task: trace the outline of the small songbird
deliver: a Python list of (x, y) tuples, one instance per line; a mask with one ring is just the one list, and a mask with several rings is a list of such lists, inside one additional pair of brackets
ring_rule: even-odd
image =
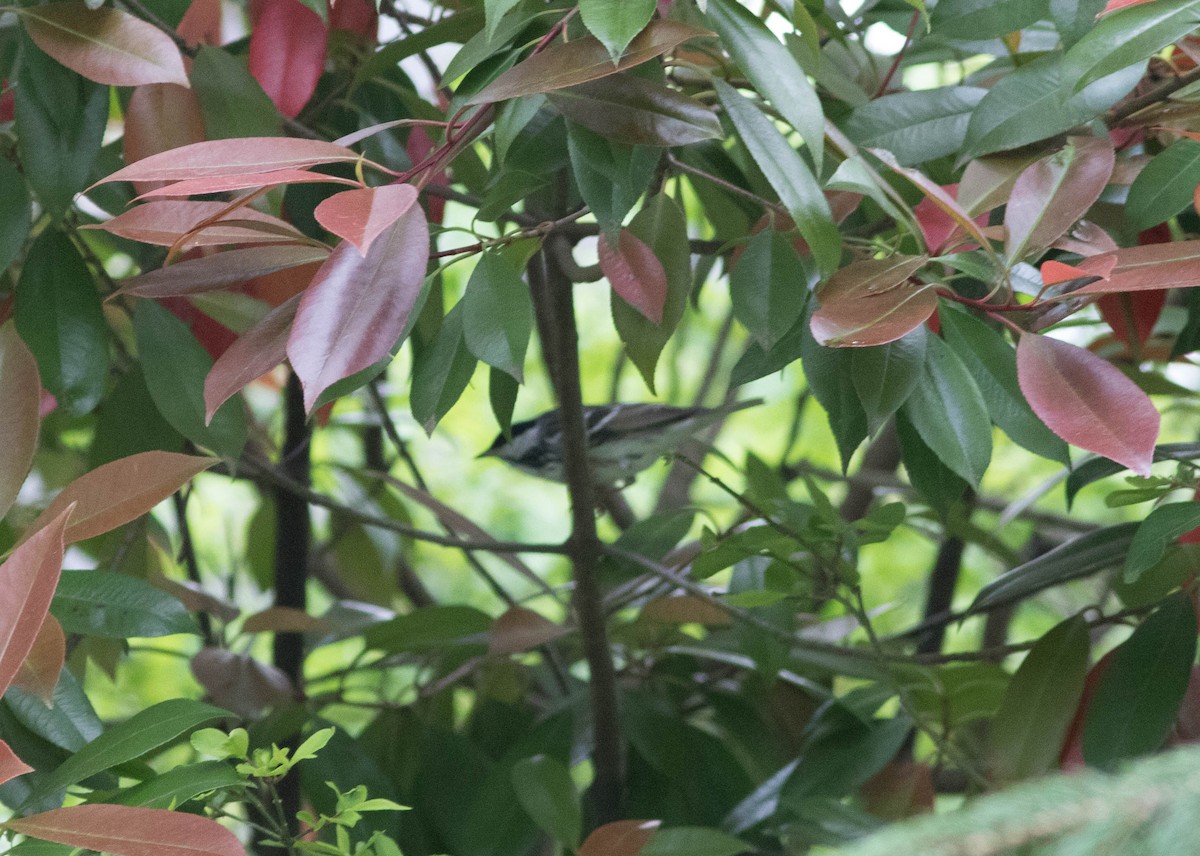
[[(595, 483), (605, 485), (623, 483), (664, 456), (669, 456), (685, 442), (735, 411), (760, 404), (762, 400), (756, 399), (713, 408), (679, 407), (650, 403), (616, 404), (584, 408), (589, 460)], [(500, 435), (488, 450), (481, 455), (498, 457), (533, 475), (559, 482), (565, 482), (560, 418), (558, 410), (551, 410), (533, 419), (512, 425), (512, 438)]]

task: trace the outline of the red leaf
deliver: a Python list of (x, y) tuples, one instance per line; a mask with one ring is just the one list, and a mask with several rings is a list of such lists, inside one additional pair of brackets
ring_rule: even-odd
[(378, 21), (378, 14), (374, 3), (367, 0), (334, 0), (330, 3), (329, 14), (329, 26), (331, 30), (351, 32), (365, 41), (373, 43), (377, 41)]
[(29, 471), (37, 448), (40, 423), (41, 387), (36, 361), (12, 324), (7, 324), (0, 328), (0, 408), (0, 438), (4, 438), (0, 451), (0, 517), (4, 516), (15, 501)]
[(891, 152), (883, 149), (869, 148), (867, 149), (884, 163), (893, 171), (907, 179), (928, 199), (948, 216), (975, 241), (982, 246), (987, 246), (987, 240), (979, 225), (956, 200), (953, 196), (919, 170), (901, 167)]
[(156, 189), (142, 193), (139, 199), (158, 197), (180, 197), (296, 183), (333, 183), (361, 187), (355, 180), (297, 169), (283, 169), (267, 172), (257, 172), (178, 181), (162, 185)]
[[(174, 84), (163, 84), (139, 86), (132, 93), (125, 112), (123, 146), (125, 162), (132, 164), (149, 156), (205, 140), (206, 134), (199, 102), (193, 90)], [(135, 192), (144, 193), (153, 190), (160, 185), (156, 182), (136, 182)]]
[(191, 0), (176, 30), (177, 34), (191, 45), (220, 45), (222, 41), (221, 21), (222, 17), (221, 0)]
[(228, 399), (249, 383), (273, 369), (285, 359), (288, 337), (300, 300), (299, 294), (274, 309), (228, 347), (215, 362), (205, 381), (206, 424), (210, 422), (216, 410)]
[(340, 162), (355, 163), (360, 160), (359, 155), (349, 148), (320, 140), (277, 137), (250, 137), (200, 142), (148, 157), (113, 173), (97, 183), (116, 181), (177, 181), (203, 177), (234, 176), (288, 169), (301, 169), (319, 164)]
[(1050, 337), (1028, 333), (1021, 336), (1017, 350), (1018, 381), (1021, 389), (1035, 413), (1056, 434), (1072, 444), (1107, 457), (1143, 475), (1149, 475), (1160, 422), (1159, 414), (1147, 395), (1114, 366), (1089, 351)]
[[(427, 131), (418, 125), (411, 130), (406, 143), (406, 151), (412, 164), (421, 164), (437, 147)], [(425, 199), (426, 212), (430, 222), (440, 224), (444, 221), (445, 199), (427, 193)], [(427, 186), (437, 186), (448, 187), (450, 182), (447, 171), (440, 167), (436, 172), (428, 173)]]
[(23, 762), (15, 753), (8, 744), (0, 739), (0, 785), (18, 776), (33, 771), (33, 768)]
[(418, 192), (413, 186), (405, 184), (394, 184), (385, 186), (343, 191), (327, 198), (317, 205), (313, 213), (316, 220), (328, 231), (353, 243), (361, 253), (366, 254), (372, 242), (410, 209), (417, 199)]
[[(229, 207), (225, 202), (181, 200), (159, 200), (138, 205), (107, 221), (92, 227), (129, 239), (162, 246), (172, 246), (183, 235), (193, 231), (197, 225), (219, 214)], [(301, 233), (282, 219), (243, 206), (196, 233), (182, 245), (183, 252), (194, 247), (252, 243), (277, 243), (287, 238), (302, 239)]]
[(261, 0), (256, 6), (256, 13), (249, 45), (249, 71), (285, 117), (295, 118), (313, 94), (324, 67), (327, 45), (327, 30), (319, 15), (298, 0)]
[(654, 324), (661, 324), (668, 286), (665, 270), (661, 262), (650, 247), (625, 228), (619, 230), (617, 246), (614, 250), (605, 234), (600, 235), (598, 248), (600, 267), (616, 294)]
[(185, 297), (172, 297), (160, 299), (161, 305), (186, 324), (189, 330), (213, 360), (220, 357), (237, 338), (236, 333), (200, 310)]
[[(1088, 278), (1099, 274), (1099, 271), (1087, 271), (1075, 266), (1053, 260), (1048, 260), (1042, 264), (1040, 271), (1045, 285), (1050, 286), (1059, 284), (1077, 279)], [(1110, 258), (1110, 262), (1107, 266), (1108, 271), (1103, 275), (1107, 276), (1115, 265), (1115, 259)]]
[(923, 256), (895, 255), (887, 258), (858, 261), (838, 271), (828, 280), (819, 293), (821, 307), (811, 316), (810, 327), (815, 340), (828, 347), (861, 346), (884, 344), (900, 338), (921, 324), (933, 314), (938, 304), (934, 286), (910, 282), (909, 278), (929, 260)]
[[(931, 252), (935, 252), (946, 246), (950, 238), (960, 231), (959, 223), (945, 211), (940, 204), (932, 198), (927, 196), (912, 210), (922, 233), (927, 247)], [(956, 198), (958, 186), (954, 184), (941, 186), (948, 198)], [(973, 219), (980, 228), (987, 227), (988, 215), (984, 213)]]
[(65, 634), (59, 621), (51, 614), (47, 614), (35, 639), (32, 648), (18, 671), (13, 684), (41, 699), (45, 704), (50, 705), (66, 657), (66, 645)]
[(189, 85), (179, 49), (171, 38), (158, 28), (126, 12), (110, 7), (90, 9), (81, 2), (62, 2), (16, 9), (22, 18), (26, 31), (37, 46), (63, 65), (90, 79), (103, 84), (122, 86), (136, 86), (155, 83), (176, 83), (185, 87)]
[(33, 646), (46, 615), (60, 575), (64, 545), (64, 533), (74, 505), (61, 509), (46, 525), (38, 526), (42, 518), (29, 530), (32, 534), (20, 545), (0, 567), (0, 589), (4, 594), (3, 608), (0, 612), (0, 697), (10, 685)]
[(287, 345), (287, 354), (304, 388), (306, 407), (311, 410), (320, 394), (335, 382), (364, 369), (387, 356), (408, 325), (409, 317), (423, 291), (430, 248), (427, 221), (419, 206), (413, 206), (373, 243), (365, 257), (349, 242), (340, 243), (322, 266), (301, 301)]
[(303, 244), (283, 244), (232, 250), (171, 265), (128, 280), (116, 294), (144, 297), (169, 297), (206, 292), (238, 284), (254, 278), (285, 269), (325, 260), (331, 255), (324, 248)]
[(1167, 293), (1164, 289), (1138, 292), (1114, 294), (1105, 294), (1096, 302), (1102, 318), (1111, 327), (1116, 338), (1130, 348), (1139, 347), (1146, 343), (1164, 307)]
[(608, 823), (595, 829), (587, 838), (577, 852), (577, 856), (638, 856), (660, 826), (660, 821), (625, 820)]
[(1137, 291), (1178, 287), (1192, 287), (1200, 285), (1200, 240), (1188, 241), (1121, 248), (1116, 251), (1083, 259), (1076, 267), (1093, 275), (1101, 273), (1105, 267), (1113, 264), (1109, 259), (1116, 259), (1108, 279), (1088, 284), (1069, 296)]
[(122, 856), (245, 856), (245, 851), (233, 833), (213, 820), (195, 815), (159, 809), (113, 805), (91, 804), (57, 809), (6, 822), (7, 829), (29, 837)]

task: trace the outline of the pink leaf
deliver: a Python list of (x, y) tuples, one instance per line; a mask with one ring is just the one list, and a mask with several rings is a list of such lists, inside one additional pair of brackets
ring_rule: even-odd
[(1142, 475), (1149, 475), (1160, 422), (1159, 414), (1147, 395), (1131, 380), (1111, 364), (1085, 349), (1046, 336), (1027, 333), (1021, 336), (1017, 350), (1018, 383), (1034, 412), (1056, 434), (1070, 443), (1114, 460)]
[(42, 527), (35, 525), (26, 541), (15, 549), (8, 559), (0, 567), (0, 590), (3, 594), (3, 608), (0, 612), (0, 697), (8, 688), (33, 646), (49, 608), (60, 574), (64, 545), (64, 531), (74, 506), (67, 506)]
[(90, 9), (81, 2), (61, 2), (17, 9), (31, 39), (44, 51), (63, 65), (90, 79), (103, 84), (123, 86), (163, 83), (189, 84), (179, 49), (168, 35), (156, 27), (126, 12), (110, 7)]
[(116, 181), (174, 181), (207, 177), (242, 175), (288, 169), (300, 169), (326, 163), (356, 163), (361, 157), (349, 148), (319, 140), (277, 137), (250, 137), (200, 142), (151, 156), (123, 168), (97, 183)]
[(40, 422), (41, 386), (36, 361), (12, 324), (7, 324), (0, 328), (0, 408), (0, 437), (4, 438), (0, 450), (0, 518), (5, 515), (15, 500), (28, 473), (36, 452)]
[(45, 704), (50, 705), (66, 657), (66, 643), (64, 631), (58, 620), (51, 614), (47, 614), (35, 639), (32, 648), (18, 671), (13, 684), (41, 699)]
[[(197, 225), (219, 214), (229, 207), (227, 203), (211, 201), (172, 200), (150, 202), (135, 206), (115, 217), (94, 227), (128, 239), (161, 246), (172, 246), (183, 235), (193, 231)], [(250, 243), (276, 243), (286, 239), (303, 239), (301, 233), (283, 220), (247, 207), (242, 207), (227, 214), (195, 234), (182, 245), (183, 250), (204, 246)]]
[(117, 294), (144, 297), (172, 297), (215, 290), (242, 283), (254, 278), (286, 269), (327, 260), (330, 254), (326, 249), (305, 244), (283, 244), (232, 250), (177, 263), (128, 280)]
[(23, 762), (15, 753), (8, 744), (0, 739), (0, 785), (16, 777), (33, 771), (33, 768)]
[(253, 7), (256, 12), (249, 44), (249, 71), (285, 117), (295, 118), (313, 94), (324, 67), (327, 44), (327, 30), (319, 15), (298, 0), (261, 0)]
[(653, 836), (660, 825), (660, 821), (623, 820), (605, 824), (592, 831), (577, 852), (577, 856), (638, 856)]
[(296, 295), (271, 311), (227, 348), (215, 362), (205, 381), (206, 424), (210, 422), (217, 408), (246, 385), (270, 371), (286, 358), (288, 336), (300, 302), (301, 295)]
[(423, 291), (430, 248), (428, 225), (420, 206), (413, 206), (376, 240), (364, 257), (351, 242), (340, 243), (322, 266), (301, 301), (287, 345), (287, 354), (304, 388), (306, 407), (311, 410), (320, 394), (334, 383), (384, 359), (407, 327), (412, 313)]
[(936, 291), (932, 285), (911, 282), (910, 277), (929, 261), (925, 256), (896, 255), (883, 259), (869, 259), (856, 262), (838, 271), (828, 280), (818, 294), (822, 306), (811, 316), (810, 329), (817, 342), (827, 347), (864, 346), (884, 344), (899, 339), (928, 319), (937, 308)]
[(394, 184), (385, 186), (344, 191), (327, 198), (316, 206), (313, 217), (328, 231), (354, 244), (365, 255), (374, 239), (408, 211), (417, 200), (418, 192), (413, 186), (405, 184)]
[(667, 293), (667, 278), (662, 264), (650, 247), (626, 229), (622, 228), (618, 234), (617, 248), (613, 248), (604, 234), (600, 235), (598, 248), (600, 267), (616, 294), (654, 324), (661, 324)]
[(233, 833), (213, 820), (195, 815), (159, 809), (101, 804), (89, 804), (57, 809), (6, 822), (7, 829), (29, 837), (122, 856), (245, 856), (245, 850)]
[(332, 183), (358, 187), (362, 186), (355, 180), (298, 169), (281, 169), (267, 172), (255, 172), (176, 181), (141, 194), (140, 199), (159, 197), (182, 197), (296, 183)]

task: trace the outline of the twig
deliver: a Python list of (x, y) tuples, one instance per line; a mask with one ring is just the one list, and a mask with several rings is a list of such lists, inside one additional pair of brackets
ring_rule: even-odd
[[(180, 534), (180, 554), (189, 580), (197, 585), (201, 582), (198, 562), (187, 516), (187, 498), (182, 491), (177, 491), (172, 498), (177, 524)], [(211, 646), (215, 644), (211, 619), (208, 613), (201, 610), (197, 615), (199, 625), (206, 645)]]

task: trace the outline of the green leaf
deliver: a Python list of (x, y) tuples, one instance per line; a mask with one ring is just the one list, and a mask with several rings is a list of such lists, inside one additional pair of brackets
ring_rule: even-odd
[(966, 138), (958, 158), (960, 162), (1001, 150), (1012, 149), (1053, 136), (1089, 121), (1124, 97), (1142, 78), (1142, 65), (1129, 67), (1097, 80), (1072, 96), (1066, 86), (1061, 53), (1049, 53), (1022, 66), (999, 80), (979, 103), (969, 120)]
[(365, 636), (368, 647), (393, 653), (408, 652), (434, 652), (453, 647), (486, 650), (487, 632), (492, 624), (492, 618), (478, 609), (459, 605), (420, 607), (410, 613), (374, 625), (367, 629)]
[(413, 415), (426, 431), (430, 432), (459, 399), (473, 375), (477, 362), (467, 347), (463, 331), (463, 313), (461, 302), (447, 314), (432, 344), (415, 354), (410, 402)]
[(1050, 0), (1050, 14), (1064, 47), (1069, 48), (1091, 30), (1106, 4), (1105, 0)]
[(189, 699), (173, 699), (162, 702), (142, 711), (98, 736), (55, 769), (38, 788), (39, 793), (46, 794), (81, 781), (93, 775), (138, 758), (164, 746), (203, 724), (232, 716), (228, 711)]
[(968, 610), (973, 613), (1022, 600), (1046, 588), (1097, 573), (1120, 564), (1127, 553), (1139, 524), (1135, 523), (1125, 523), (1103, 528), (1078, 537), (1034, 559), (1008, 571), (982, 588)]
[(151, 300), (138, 300), (133, 313), (134, 330), (148, 390), (160, 412), (170, 425), (193, 442), (232, 459), (239, 456), (247, 438), (245, 418), (240, 396), (234, 396), (217, 410), (210, 423), (205, 424), (204, 380), (212, 366), (212, 360), (184, 323), (163, 307)]
[(611, 140), (626, 144), (664, 147), (683, 146), (723, 136), (720, 122), (708, 106), (671, 88), (632, 74), (616, 74), (582, 85), (549, 93), (548, 98), (555, 107), (568, 118)]
[(1101, 677), (1090, 703), (1082, 737), (1082, 752), (1087, 763), (1105, 770), (1113, 770), (1121, 761), (1158, 750), (1170, 732), (1191, 676), (1197, 641), (1196, 617), (1189, 593), (1181, 592), (1173, 596), (1139, 625), (1130, 637), (1115, 650), (1112, 660)]
[(800, 65), (763, 22), (738, 0), (711, 0), (707, 13), (725, 48), (756, 88), (803, 138), (818, 172), (823, 164), (824, 117), (820, 100)]
[(605, 46), (614, 62), (619, 59), (632, 39), (648, 24), (655, 9), (655, 0), (580, 0), (578, 8), (580, 16), (588, 30)]
[(32, 200), (27, 186), (21, 172), (11, 160), (0, 160), (0, 270), (6, 269), (14, 260), (30, 234), (31, 226), (31, 208)]
[(571, 849), (577, 849), (582, 832), (582, 816), (578, 796), (569, 770), (562, 763), (546, 755), (539, 755), (516, 762), (511, 771), (512, 783), (520, 804), (539, 827), (560, 844)]
[(174, 808), (212, 791), (245, 786), (245, 779), (234, 771), (230, 765), (221, 761), (206, 761), (176, 767), (160, 774), (151, 779), (106, 798), (105, 802), (121, 805), (166, 809)]
[(752, 848), (742, 841), (716, 829), (701, 827), (673, 827), (656, 830), (654, 837), (639, 851), (639, 856), (737, 856), (737, 854), (752, 852)]
[(98, 157), (108, 116), (109, 88), (89, 81), (51, 59), (26, 38), (22, 40), (21, 63), (14, 92), (18, 150), (26, 178), (39, 200), (56, 221), (70, 208), (74, 195), (87, 186)]
[(1055, 765), (1081, 696), (1087, 671), (1090, 642), (1088, 622), (1081, 616), (1076, 616), (1059, 624), (1039, 639), (1013, 677), (992, 723), (990, 737), (994, 768), (1000, 780), (1005, 782), (1038, 776)]
[(940, 0), (931, 15), (930, 22), (933, 29), (940, 36), (951, 39), (961, 39), (975, 41), (1001, 37), (1021, 30), (1049, 15), (1049, 0)]
[(974, 87), (956, 86), (887, 95), (869, 102), (853, 112), (842, 128), (849, 138), (860, 145), (890, 150), (902, 165), (911, 166), (957, 152), (964, 142), (971, 114), (988, 90)]
[(485, 29), (486, 38), (490, 39), (495, 35), (498, 24), (506, 13), (518, 5), (522, 0), (484, 0), (483, 4), (486, 24)]
[(35, 357), (42, 382), (63, 407), (74, 413), (87, 413), (95, 407), (103, 393), (109, 363), (108, 330), (91, 272), (72, 242), (64, 233), (52, 228), (42, 232), (29, 251), (18, 282), (15, 321), (19, 333)]
[(245, 61), (220, 48), (201, 44), (193, 61), (189, 77), (200, 106), (208, 139), (273, 136), (280, 134), (283, 120), (273, 102), (247, 69)]
[(922, 497), (944, 518), (948, 516), (952, 507), (963, 495), (967, 488), (967, 483), (948, 468), (936, 453), (928, 447), (901, 408), (895, 415), (897, 434), (901, 450), (901, 457), (910, 482)]
[[(1065, 485), (1068, 507), (1082, 488), (1099, 480), (1126, 470), (1126, 467), (1107, 458), (1096, 456), (1088, 459), (1077, 465), (1068, 477)], [(1192, 443), (1176, 443), (1174, 444), (1161, 444), (1155, 447), (1154, 461), (1189, 461), (1200, 459), (1200, 444)]]
[(1007, 343), (1002, 335), (971, 314), (945, 308), (939, 315), (944, 338), (970, 372), (983, 396), (992, 420), (1019, 445), (1043, 457), (1065, 464), (1070, 463), (1067, 443), (1053, 433), (1032, 411), (1020, 389), (1017, 378), (1015, 349)]
[(1066, 53), (1063, 68), (1063, 80), (1075, 93), (1105, 76), (1140, 63), (1191, 32), (1200, 24), (1200, 0), (1156, 0), (1116, 11), (1104, 17)]
[(482, 362), (506, 372), (519, 382), (523, 379), (524, 360), (533, 325), (533, 308), (528, 288), (515, 268), (499, 253), (492, 251), (482, 254), (470, 278), (462, 300), (462, 327), (466, 347)]
[(991, 420), (979, 388), (959, 357), (944, 341), (937, 337), (929, 337), (924, 374), (904, 405), (904, 412), (924, 441), (938, 456), (949, 469), (977, 488), (991, 459)]
[(154, 637), (183, 633), (197, 634), (197, 625), (180, 601), (163, 591), (142, 580), (109, 571), (66, 571), (62, 574), (50, 611), (60, 622), (67, 633), (111, 638)]
[(832, 219), (830, 208), (811, 170), (771, 121), (751, 102), (732, 87), (715, 78), (713, 84), (726, 111), (754, 160), (773, 187), (809, 245), (823, 275), (827, 276), (836, 269), (841, 257), (841, 237)]
[(89, 464), (93, 468), (137, 453), (154, 450), (183, 452), (184, 439), (160, 414), (147, 389), (141, 368), (135, 365), (130, 371), (122, 375), (97, 409), (97, 422), (95, 438), (90, 449)]
[(1200, 142), (1189, 139), (1180, 139), (1158, 154), (1139, 172), (1130, 187), (1124, 210), (1126, 221), (1134, 231), (1145, 230), (1174, 216), (1192, 203), (1194, 187), (1200, 183)]
[(610, 141), (577, 124), (568, 123), (568, 146), (574, 177), (584, 201), (592, 210), (602, 229), (608, 233), (615, 233), (647, 188), (661, 154), (652, 148), (625, 145)]
[(1153, 510), (1140, 524), (1129, 547), (1122, 580), (1128, 584), (1136, 582), (1142, 574), (1160, 562), (1171, 544), (1180, 536), (1200, 526), (1200, 503), (1194, 502), (1165, 504)]
[(489, 372), (489, 400), (494, 415), (501, 431), (506, 437), (511, 435), (512, 418), (519, 389), (519, 384), (513, 376), (504, 371), (493, 368)]
[(899, 339), (883, 345), (851, 349), (853, 382), (873, 432), (877, 430), (908, 398), (918, 383), (925, 365), (928, 334), (925, 326), (920, 326)]
[(692, 286), (691, 260), (688, 245), (687, 223), (682, 209), (673, 199), (663, 192), (646, 201), (629, 223), (628, 231), (649, 246), (661, 263), (666, 274), (667, 290), (662, 319), (657, 325), (612, 292), (611, 309), (615, 326), (629, 358), (638, 369), (651, 393), (655, 392), (655, 370), (660, 356), (683, 315)]
[(810, 294), (807, 273), (789, 238), (773, 229), (765, 229), (750, 239), (730, 276), (729, 289), (734, 315), (766, 350), (770, 350), (795, 324), (802, 316)]
[(853, 381), (853, 350), (844, 348), (827, 348), (818, 344), (812, 336), (806, 319), (801, 321), (799, 352), (802, 360), (805, 377), (814, 396), (828, 414), (829, 424), (839, 450), (844, 471), (848, 468), (851, 457), (868, 434), (868, 419), (861, 403)]

